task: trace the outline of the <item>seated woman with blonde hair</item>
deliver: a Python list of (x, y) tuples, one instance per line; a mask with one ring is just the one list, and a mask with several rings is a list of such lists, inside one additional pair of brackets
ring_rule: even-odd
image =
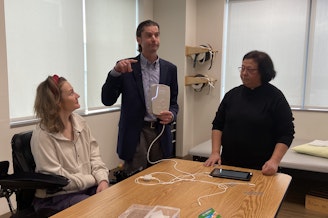
[(36, 212), (46, 209), (51, 210), (53, 214), (71, 206), (91, 196), (108, 188), (108, 180), (109, 170), (101, 159), (99, 147), (86, 122), (81, 116), (73, 112), (80, 107), (78, 100), (80, 96), (76, 93), (71, 85), (65, 78), (56, 75), (50, 76), (37, 87), (36, 97), (34, 107), (36, 115), (40, 120), (32, 134), (31, 145), (31, 150), (35, 160), (36, 166), (36, 172), (60, 175), (69, 179), (69, 183), (61, 191), (54, 193), (48, 193), (43, 189), (36, 190), (35, 197), (33, 204)]

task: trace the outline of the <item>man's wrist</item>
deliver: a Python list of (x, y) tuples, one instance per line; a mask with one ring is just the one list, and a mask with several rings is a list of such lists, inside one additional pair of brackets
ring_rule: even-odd
[(115, 71), (115, 67), (111, 70), (110, 74), (115, 77), (121, 76), (122, 73), (121, 73), (116, 70)]

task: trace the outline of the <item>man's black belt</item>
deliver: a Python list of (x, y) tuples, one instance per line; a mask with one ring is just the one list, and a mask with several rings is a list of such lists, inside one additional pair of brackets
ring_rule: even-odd
[(144, 121), (144, 126), (148, 127), (152, 129), (155, 129), (157, 127), (158, 123), (157, 121)]

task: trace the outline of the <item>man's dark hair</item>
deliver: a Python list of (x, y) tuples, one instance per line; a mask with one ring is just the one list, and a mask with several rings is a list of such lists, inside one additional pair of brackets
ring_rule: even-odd
[[(157, 26), (159, 31), (159, 28), (160, 30), (159, 24), (154, 21), (150, 20), (146, 20), (142, 22), (138, 25), (136, 32), (136, 37), (141, 37), (141, 33), (143, 32), (144, 28), (144, 27), (149, 26)], [(138, 50), (141, 54), (142, 51), (142, 48), (140, 44), (138, 46)]]

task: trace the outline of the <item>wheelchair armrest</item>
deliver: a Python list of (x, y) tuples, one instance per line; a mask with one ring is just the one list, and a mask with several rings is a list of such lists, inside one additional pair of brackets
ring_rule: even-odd
[(3, 187), (11, 189), (38, 189), (57, 190), (67, 185), (69, 181), (66, 177), (58, 175), (47, 174), (32, 172), (24, 172), (20, 173), (17, 173), (5, 176), (0, 177), (0, 185)]
[(9, 165), (9, 161), (1, 161), (0, 164), (0, 174), (1, 178), (2, 176), (6, 176), (8, 173)]

